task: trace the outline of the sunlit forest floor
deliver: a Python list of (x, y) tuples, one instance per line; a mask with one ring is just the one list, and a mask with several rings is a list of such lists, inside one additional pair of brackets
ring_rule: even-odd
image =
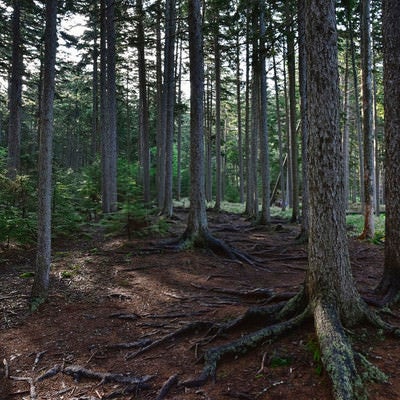
[[(271, 304), (286, 298), (297, 291), (303, 282), (307, 261), (305, 245), (295, 243), (298, 227), (276, 218), (270, 228), (257, 228), (237, 214), (209, 212), (210, 227), (214, 235), (256, 259), (257, 265), (253, 266), (230, 260), (206, 250), (189, 250), (177, 253), (163, 248), (159, 245), (167, 239), (179, 236), (184, 231), (187, 213), (179, 208), (166, 236), (145, 237), (109, 236), (92, 227), (86, 232), (74, 238), (57, 239), (54, 244), (50, 299), (33, 314), (27, 313), (27, 302), (32, 281), (35, 249), (13, 247), (1, 250), (0, 277), (1, 320), (0, 325), (0, 399), (176, 399), (252, 399), (331, 399), (330, 383), (322, 367), (311, 321), (276, 341), (268, 341), (247, 355), (223, 360), (218, 368), (216, 381), (195, 389), (172, 384), (166, 394), (160, 393), (166, 381), (175, 375), (178, 382), (193, 379), (201, 373), (203, 364), (201, 358), (204, 349), (229, 341), (263, 326), (267, 322), (241, 327), (212, 341), (205, 325), (189, 325), (198, 321), (226, 322), (242, 314), (251, 306)], [(389, 375), (389, 384), (369, 384), (370, 399), (400, 399), (400, 341), (384, 336), (378, 331), (361, 326), (350, 333), (355, 348)], [(378, 282), (382, 271), (383, 246), (350, 239), (351, 259), (358, 287), (363, 295), (369, 295)], [(385, 319), (399, 325), (400, 308), (386, 310)], [(184, 327), (197, 327), (177, 335), (166, 336)], [(134, 353), (152, 343), (152, 347), (138, 355)], [(141, 380), (142, 384), (133, 384), (134, 378)]]

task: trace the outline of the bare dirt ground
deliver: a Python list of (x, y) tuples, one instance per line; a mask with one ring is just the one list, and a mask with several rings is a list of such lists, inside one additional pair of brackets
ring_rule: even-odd
[[(27, 313), (27, 301), (32, 281), (28, 274), (33, 270), (35, 250), (30, 248), (3, 249), (0, 253), (0, 363), (0, 400), (13, 399), (171, 399), (199, 400), (204, 399), (297, 399), (332, 399), (331, 386), (318, 358), (319, 354), (311, 321), (281, 338), (268, 341), (246, 355), (223, 360), (218, 368), (216, 380), (198, 388), (187, 388), (173, 384), (165, 396), (159, 393), (167, 380), (175, 376), (178, 383), (195, 378), (202, 370), (201, 355), (205, 349), (237, 338), (268, 323), (262, 320), (258, 325), (242, 327), (209, 343), (205, 340), (207, 329), (198, 328), (164, 341), (136, 357), (136, 351), (181, 328), (198, 321), (225, 322), (242, 314), (251, 306), (269, 304), (298, 290), (303, 281), (308, 258), (304, 246), (294, 242), (299, 228), (278, 220), (268, 229), (257, 229), (238, 215), (209, 213), (210, 229), (216, 236), (257, 259), (260, 265), (256, 267), (225, 259), (206, 250), (189, 250), (178, 253), (159, 249), (159, 243), (167, 238), (153, 237), (129, 239), (125, 236), (109, 237), (93, 233), (74, 238), (54, 241), (50, 299), (33, 314)], [(371, 399), (387, 400), (400, 398), (400, 341), (383, 335), (366, 324), (350, 332), (354, 346), (390, 377), (388, 383), (367, 385)], [(351, 258), (358, 287), (362, 294), (369, 295), (381, 276), (383, 247), (350, 239)], [(177, 218), (171, 226), (168, 237), (176, 237), (184, 231), (186, 214), (178, 209)], [(387, 320), (399, 325), (400, 310), (396, 307), (383, 316)], [(253, 289), (271, 289), (274, 296), (264, 296)]]

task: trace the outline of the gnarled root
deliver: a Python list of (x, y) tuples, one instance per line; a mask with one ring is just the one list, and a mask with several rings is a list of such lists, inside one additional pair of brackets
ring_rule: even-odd
[(196, 379), (184, 382), (182, 385), (191, 387), (195, 386), (199, 386), (205, 383), (210, 378), (215, 379), (218, 362), (225, 356), (237, 354), (244, 354), (248, 351), (256, 347), (267, 338), (276, 337), (298, 326), (310, 315), (309, 308), (306, 308), (301, 314), (289, 320), (272, 325), (246, 335), (230, 343), (209, 349), (204, 355), (204, 366), (202, 374)]
[(321, 357), (323, 364), (331, 379), (333, 386), (334, 395), (336, 399), (351, 400), (364, 397), (360, 392), (362, 385), (362, 381), (356, 369), (352, 347), (343, 329), (337, 310), (330, 305), (320, 302), (315, 306), (314, 313), (315, 327), (321, 351)]
[(163, 246), (166, 248), (179, 251), (194, 247), (210, 249), (213, 252), (217, 254), (221, 254), (232, 260), (237, 260), (253, 266), (257, 265), (257, 263), (251, 256), (240, 251), (230, 246), (223, 241), (215, 237), (207, 230), (202, 230), (199, 232), (194, 233), (186, 231), (184, 233), (179, 239), (169, 243), (170, 244)]

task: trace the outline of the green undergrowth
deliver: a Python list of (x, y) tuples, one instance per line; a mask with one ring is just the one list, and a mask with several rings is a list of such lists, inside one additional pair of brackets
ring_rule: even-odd
[[(364, 227), (364, 216), (361, 214), (350, 214), (346, 216), (346, 221), (348, 229), (350, 235), (355, 237), (359, 236), (362, 232)], [(377, 244), (383, 244), (385, 237), (385, 217), (384, 213), (374, 217), (375, 227), (375, 233), (374, 237), (370, 242)]]

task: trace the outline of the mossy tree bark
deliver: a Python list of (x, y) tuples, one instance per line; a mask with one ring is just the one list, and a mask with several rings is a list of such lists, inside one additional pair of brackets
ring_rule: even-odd
[(385, 177), (385, 195), (386, 211), (385, 228), (386, 232), (385, 243), (384, 272), (378, 290), (385, 295), (383, 302), (389, 303), (399, 298), (400, 288), (400, 227), (399, 223), (400, 219), (400, 121), (400, 78), (399, 74), (400, 64), (400, 27), (399, 23), (400, 13), (400, 2), (393, 0), (384, 0), (383, 5), (382, 21), (383, 29), (384, 57), (384, 84), (385, 138), (386, 154)]

